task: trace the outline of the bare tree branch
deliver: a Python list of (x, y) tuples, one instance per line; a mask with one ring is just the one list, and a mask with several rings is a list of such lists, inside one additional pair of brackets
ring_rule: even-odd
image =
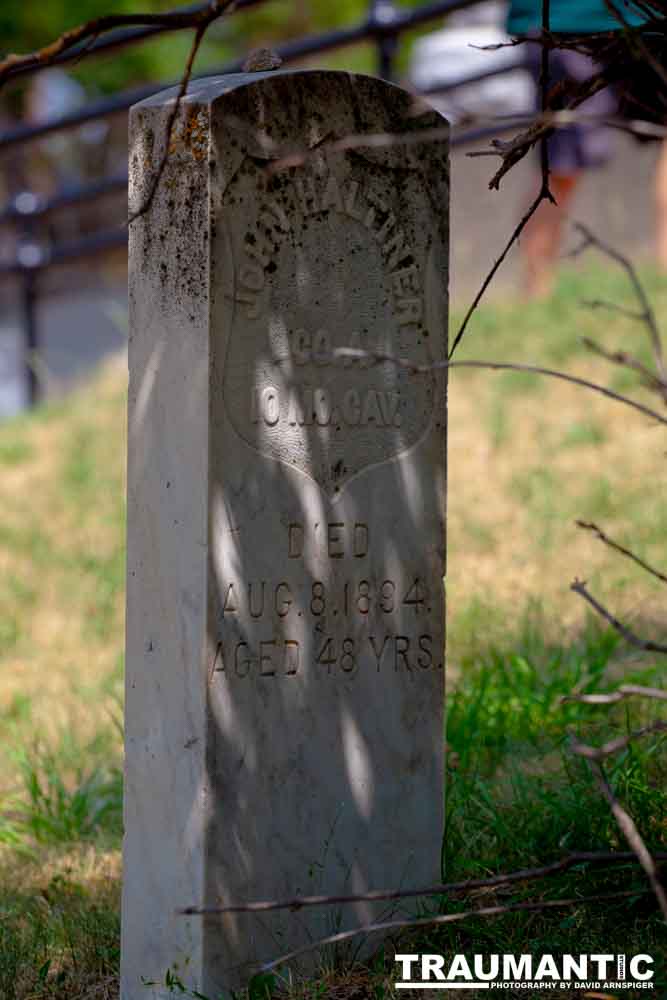
[[(636, 358), (623, 351), (607, 351), (590, 338), (584, 336), (581, 341), (587, 348), (613, 364), (617, 364), (635, 371), (640, 375), (643, 383), (646, 387), (660, 395), (667, 404), (667, 385), (646, 366)], [(610, 308), (617, 312), (614, 305), (610, 303)]]
[(585, 581), (575, 579), (569, 588), (587, 601), (589, 605), (632, 645), (645, 651), (663, 653), (667, 653), (667, 645), (654, 642), (650, 640), (645, 640), (638, 636), (616, 618), (602, 605), (593, 597), (587, 589)]
[[(269, 162), (266, 168), (270, 174), (296, 166), (302, 166), (323, 151), (334, 153), (366, 148), (404, 147), (449, 138), (455, 146), (471, 140), (471, 135), (474, 131), (468, 122), (465, 127), (456, 128), (444, 127), (426, 128), (412, 131), (371, 133), (351, 133), (341, 138), (321, 142), (313, 149), (296, 149)], [(492, 120), (495, 125), (508, 128), (523, 124), (548, 126), (554, 129), (563, 128), (576, 123), (602, 125), (643, 137), (667, 138), (667, 127), (639, 119), (629, 120), (618, 116), (565, 109), (557, 111), (535, 112), (527, 114), (494, 115)], [(473, 150), (466, 153), (466, 157), (502, 156), (503, 143), (496, 139), (494, 148), (489, 150)], [(416, 94), (415, 99), (415, 117), (425, 106), (430, 112), (431, 106), (425, 105), (422, 95)], [(262, 133), (262, 139), (269, 149), (272, 141), (267, 133)], [(483, 123), (490, 120), (485, 117), (472, 120)]]
[[(543, 44), (541, 54), (541, 63), (539, 83), (540, 91), (540, 107), (543, 114), (547, 111), (548, 103), (548, 98), (550, 86), (549, 73), (551, 45)], [(549, 188), (549, 173), (548, 140), (545, 135), (540, 142), (541, 194), (543, 199), (548, 200), (555, 204), (555, 200)], [(550, 0), (542, 0), (541, 25), (542, 34), (547, 39), (551, 39), (550, 32)]]
[(533, 912), (548, 909), (575, 906), (634, 897), (645, 894), (650, 890), (631, 890), (626, 891), (556, 900), (525, 902), (513, 904), (482, 907), (461, 912), (418, 919), (402, 919), (368, 924), (346, 931), (340, 932), (312, 942), (261, 965), (260, 972), (268, 972), (308, 952), (349, 940), (361, 934), (369, 934), (374, 932), (440, 925), (457, 922), (473, 918), (496, 916), (517, 912)]
[(235, 0), (210, 0), (205, 7), (193, 10), (158, 13), (106, 15), (92, 20), (65, 32), (50, 44), (34, 52), (23, 55), (11, 54), (0, 62), (0, 86), (18, 72), (25, 72), (50, 65), (65, 53), (78, 46), (82, 46), (79, 55), (82, 59), (102, 34), (120, 27), (141, 26), (174, 29), (194, 29), (193, 41), (181, 80), (177, 97), (168, 119), (163, 155), (151, 182), (148, 194), (140, 208), (129, 216), (128, 225), (147, 212), (153, 201), (168, 159), (174, 126), (193, 71), (194, 62), (204, 36), (210, 24), (233, 6)]
[[(504, 129), (526, 125), (532, 126), (543, 125), (556, 130), (574, 124), (595, 124), (615, 129), (642, 138), (664, 138), (667, 133), (665, 126), (643, 119), (634, 119), (607, 113), (591, 112), (579, 108), (517, 114), (498, 114), (491, 117), (479, 115), (469, 117), (465, 125), (452, 129), (453, 140), (458, 144), (467, 138), (471, 130), (471, 124), (489, 123)], [(491, 149), (472, 150), (465, 153), (468, 158), (492, 157), (502, 157), (513, 141), (492, 140)]]
[[(194, 62), (202, 40), (211, 20), (199, 25), (196, 30), (180, 85), (178, 95), (168, 117), (163, 154), (157, 169), (153, 175), (148, 194), (138, 209), (128, 217), (128, 226), (148, 211), (152, 204), (169, 157), (174, 126), (181, 108), (181, 104), (191, 78)], [(223, 0), (212, 0), (211, 6), (220, 7)], [(224, 0), (224, 5), (228, 7), (233, 0)]]
[[(549, 185), (549, 175), (548, 138), (551, 131), (544, 131), (540, 145), (541, 185), (537, 196), (512, 233), (505, 247), (488, 272), (465, 315), (448, 355), (451, 360), (464, 335), (470, 320), (491, 282), (507, 256), (511, 248), (517, 241), (543, 201), (557, 204)], [(541, 110), (543, 117), (547, 112), (549, 85), (549, 64), (550, 46), (545, 43), (542, 48), (540, 78)], [(549, 39), (550, 21), (550, 0), (542, 0), (542, 34), (545, 39)], [(489, 187), (498, 187), (492, 181)], [(506, 161), (504, 157), (501, 172)]]
[[(609, 5), (624, 31), (592, 33), (581, 35), (554, 35), (543, 29), (539, 37), (519, 37), (505, 44), (511, 46), (528, 42), (541, 44), (543, 51), (558, 48), (584, 53), (599, 64), (600, 68), (583, 81), (560, 81), (548, 94), (550, 109), (563, 104), (570, 113), (598, 92), (611, 85), (619, 86), (628, 80), (633, 103), (638, 104), (637, 94), (632, 94), (632, 84), (634, 80), (633, 63), (649, 64), (663, 83), (667, 83), (660, 46), (664, 42), (666, 6), (656, 1), (642, 26), (628, 25), (615, 5)], [(505, 175), (537, 144), (549, 138), (553, 132), (553, 124), (545, 115), (542, 121), (534, 124), (508, 142), (492, 140), (490, 153), (501, 156), (502, 164), (488, 185), (496, 190)], [(654, 117), (655, 108), (646, 106), (648, 117)], [(663, 97), (657, 93), (651, 97)], [(543, 109), (547, 111), (547, 105), (543, 103)]]
[[(322, 141), (312, 148), (296, 148), (287, 153), (280, 153), (280, 148), (265, 131), (260, 134), (266, 149), (271, 149), (272, 143), (277, 157), (268, 162), (265, 169), (269, 175), (293, 167), (302, 166), (323, 152), (334, 153), (367, 148), (383, 148), (406, 147), (450, 138), (452, 145), (460, 145), (472, 140), (477, 130), (471, 129), (469, 123), (460, 128), (439, 127), (397, 132), (367, 133), (350, 133), (341, 138)], [(605, 125), (636, 136), (657, 138), (667, 138), (667, 127), (639, 119), (631, 120), (615, 116), (565, 109), (558, 111), (551, 111), (526, 114), (494, 115), (492, 119), (496, 126), (508, 128), (524, 124), (536, 125), (545, 124), (555, 129), (563, 128), (575, 123)], [(502, 156), (502, 142), (496, 140), (496, 148), (489, 150), (473, 150), (466, 153), (466, 157)], [(424, 107), (431, 111), (430, 105), (426, 105), (421, 95), (417, 94), (415, 98), (415, 118)], [(472, 121), (489, 122), (488, 118), (483, 117)]]
[(593, 522), (588, 522), (580, 520), (574, 521), (578, 527), (592, 532), (596, 535), (598, 539), (611, 548), (630, 559), (650, 574), (657, 578), (662, 582), (667, 584), (667, 576), (653, 567), (634, 553), (629, 549), (612, 539), (601, 529)]
[(605, 705), (614, 704), (634, 696), (658, 700), (667, 700), (667, 691), (661, 689), (631, 684), (625, 684), (619, 686), (614, 692), (604, 693), (574, 694), (562, 696), (561, 702), (579, 702), (594, 705)]
[(34, 68), (51, 65), (57, 57), (86, 41), (95, 42), (100, 35), (112, 30), (123, 27), (161, 27), (170, 29), (205, 28), (231, 5), (231, 1), (212, 0), (205, 9), (194, 11), (173, 11), (161, 13), (111, 14), (96, 18), (65, 32), (49, 44), (36, 51), (22, 55), (8, 54), (0, 63), (0, 87), (18, 71), (27, 71)]
[[(294, 167), (303, 166), (311, 159), (320, 155), (323, 151), (328, 153), (345, 152), (358, 149), (381, 149), (399, 146), (406, 147), (445, 140), (451, 136), (450, 126), (439, 127), (406, 131), (398, 133), (387, 132), (350, 134), (338, 139), (326, 139), (307, 149), (295, 149), (268, 162), (265, 168), (268, 174), (273, 174)], [(273, 146), (277, 154), (279, 148), (266, 132), (262, 132), (261, 137), (265, 148), (269, 149)], [(228, 115), (227, 120), (233, 123), (234, 119)]]
[(654, 410), (606, 387), (582, 378), (556, 370), (530, 364), (473, 360), (435, 362), (428, 365), (418, 365), (390, 354), (366, 351), (350, 348), (338, 348), (334, 353), (339, 356), (363, 358), (373, 358), (377, 363), (389, 362), (416, 374), (425, 374), (444, 368), (478, 368), (500, 371), (509, 370), (543, 375), (554, 378), (595, 391), (606, 397), (622, 403), (655, 420), (661, 424), (667, 426), (667, 419)]
[[(545, 113), (541, 122), (528, 128), (525, 132), (521, 133), (509, 142), (492, 141), (492, 145), (502, 158), (502, 163), (489, 182), (489, 188), (498, 190), (502, 179), (511, 169), (527, 155), (534, 146), (541, 142), (545, 142), (553, 135), (554, 127)], [(601, 90), (609, 85), (603, 74), (595, 73), (576, 87), (568, 105), (568, 110), (572, 111)]]
[(539, 193), (512, 233), (506, 245), (500, 255), (496, 260), (484, 279), (481, 286), (468, 309), (454, 339), (452, 347), (449, 353), (449, 359), (453, 357), (455, 351), (462, 339), (472, 316), (497, 272), (503, 263), (512, 247), (517, 241), (542, 202), (546, 197), (541, 188)]
[(573, 751), (588, 760), (599, 761), (624, 749), (635, 740), (647, 735), (667, 731), (667, 722), (657, 721), (621, 737), (611, 740), (599, 747), (594, 747), (580, 742), (573, 738), (572, 743)]
[(585, 307), (595, 311), (601, 309), (617, 313), (630, 319), (643, 321), (643, 314), (635, 310), (628, 309), (615, 303), (597, 299), (590, 300), (582, 299), (581, 304)]
[[(601, 793), (607, 802), (621, 831), (632, 848), (645, 871), (664, 917), (667, 921), (667, 896), (658, 876), (655, 861), (648, 850), (632, 818), (617, 800), (600, 764), (596, 760), (587, 759), (588, 766)], [(574, 747), (576, 752), (581, 752), (576, 749), (577, 744), (575, 740)]]
[(600, 239), (583, 223), (575, 222), (573, 227), (583, 236), (583, 242), (572, 255), (577, 255), (590, 247), (594, 248), (614, 261), (625, 271), (632, 285), (641, 309), (639, 317), (647, 327), (657, 369), (662, 383), (667, 386), (667, 372), (660, 333), (654, 313), (642, 283), (631, 261), (622, 253)]
[(665, 86), (667, 86), (667, 73), (659, 61), (645, 44), (640, 31), (634, 25), (630, 24), (624, 14), (623, 9), (611, 0), (605, 0), (606, 5), (610, 11), (625, 30), (626, 36), (630, 38), (640, 51), (643, 59), (651, 68)]
[[(453, 893), (467, 893), (475, 889), (498, 887), (514, 883), (540, 879), (565, 872), (579, 864), (591, 864), (603, 866), (638, 862), (634, 852), (573, 852), (562, 859), (541, 867), (523, 869), (486, 878), (440, 884), (420, 889), (390, 890), (379, 890), (363, 894), (350, 895), (297, 897), (287, 900), (270, 900), (232, 903), (224, 906), (192, 906), (176, 911), (180, 915), (217, 915), (246, 912), (263, 912), (288, 909), (295, 912), (303, 908), (330, 905), (341, 905), (359, 902), (387, 901)], [(660, 860), (667, 861), (667, 852), (655, 856)]]

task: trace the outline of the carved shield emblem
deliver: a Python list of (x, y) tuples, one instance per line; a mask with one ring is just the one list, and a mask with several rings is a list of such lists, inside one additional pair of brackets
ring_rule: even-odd
[(339, 494), (347, 482), (367, 468), (393, 459), (418, 443), (430, 426), (436, 407), (437, 380), (431, 371), (414, 371), (432, 361), (431, 343), (442, 342), (441, 307), (429, 294), (433, 236), (426, 222), (430, 208), (424, 204), (417, 173), (400, 178), (376, 162), (319, 161), (294, 171), (279, 172), (267, 181), (265, 167), (248, 157), (225, 191), (220, 218), (225, 231), (229, 331), (223, 378), (224, 401), (230, 422), (244, 441), (263, 455), (294, 467), (314, 479), (331, 498)]

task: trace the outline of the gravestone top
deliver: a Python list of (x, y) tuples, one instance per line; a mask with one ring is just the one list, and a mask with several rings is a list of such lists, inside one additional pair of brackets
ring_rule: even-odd
[[(149, 213), (131, 226), (131, 300), (128, 514), (127, 771), (122, 1000), (138, 1000), (137, 978), (158, 978), (174, 962), (190, 970), (193, 988), (210, 992), (237, 985), (262, 961), (327, 932), (334, 915), (319, 911), (251, 918), (234, 914), (218, 922), (173, 915), (188, 904), (345, 892), (437, 881), (442, 833), (444, 633), (445, 373), (428, 367), (446, 358), (448, 198), (446, 122), (403, 90), (371, 77), (338, 72), (278, 70), (199, 80), (189, 90), (171, 138), (167, 166)], [(142, 101), (132, 112), (131, 201), (140, 205), (163, 155), (165, 129), (178, 89)], [(340, 912), (341, 927), (371, 919), (375, 908), (361, 903)]]
[[(227, 347), (223, 393), (228, 416), (241, 439), (264, 456), (289, 464), (315, 480), (329, 497), (338, 497), (346, 482), (365, 470), (411, 450), (437, 418), (436, 378), (428, 373), (417, 374), (403, 365), (428, 366), (438, 331), (439, 248), (444, 240), (423, 244), (433, 206), (422, 194), (425, 170), (440, 171), (440, 188), (446, 181), (440, 143), (414, 144), (416, 128), (442, 123), (436, 114), (395, 87), (382, 83), (384, 105), (394, 104), (386, 146), (366, 145), (358, 130), (358, 115), (378, 100), (378, 80), (333, 72), (280, 70), (267, 73), (238, 74), (198, 81), (188, 94), (187, 102), (208, 107), (213, 118), (215, 105), (224, 100), (225, 112), (208, 140), (206, 116), (187, 117), (172, 141), (172, 149), (215, 158), (212, 186), (218, 184), (223, 204), (218, 239), (237, 263), (224, 294), (231, 308), (224, 321), (231, 331)], [(305, 138), (298, 111), (315, 89), (328, 108), (325, 116), (314, 107)], [(393, 356), (399, 364), (341, 355), (340, 348)], [(138, 104), (138, 109), (167, 105), (179, 93), (177, 88)], [(396, 141), (407, 128), (411, 141), (404, 145)], [(336, 148), (347, 141), (353, 146), (348, 152)], [(356, 109), (344, 98), (354, 93)], [(248, 124), (255, 113), (262, 126)]]

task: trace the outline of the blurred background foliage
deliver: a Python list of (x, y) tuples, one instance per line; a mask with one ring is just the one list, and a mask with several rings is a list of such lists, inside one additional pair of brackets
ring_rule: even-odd
[[(370, 0), (338, 0), (334, 3), (317, 0), (268, 0), (264, 4), (248, 11), (241, 10), (221, 18), (210, 27), (197, 59), (196, 71), (200, 72), (219, 67), (261, 44), (274, 43), (361, 22), (368, 14)], [(6, 0), (0, 6), (0, 56), (10, 52), (24, 52), (44, 46), (69, 28), (109, 13), (115, 14), (164, 11), (182, 6), (177, 0), (50, 0), (40, 3), (26, 3), (19, 0)], [(192, 32), (169, 32), (155, 41), (111, 52), (107, 55), (69, 67), (68, 72), (83, 85), (90, 96), (107, 93), (143, 81), (176, 79), (181, 72), (191, 42)], [(358, 46), (358, 53), (352, 61), (356, 70), (372, 69), (375, 63), (372, 46)], [(13, 101), (20, 108), (25, 96), (23, 86), (14, 88)], [(421, 0), (396, 0), (396, 8), (418, 7)], [(347, 68), (351, 68), (348, 49), (348, 57), (342, 60)], [(318, 66), (323, 64), (322, 57), (318, 57)]]

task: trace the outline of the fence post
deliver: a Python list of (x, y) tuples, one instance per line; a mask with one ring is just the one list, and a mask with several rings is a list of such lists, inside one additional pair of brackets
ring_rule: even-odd
[(23, 267), (21, 273), (21, 308), (23, 335), (23, 342), (24, 375), (27, 393), (28, 408), (32, 408), (39, 402), (40, 388), (35, 366), (35, 357), (38, 347), (38, 329), (36, 313), (37, 300), (36, 289), (36, 275), (33, 269), (29, 267)]
[(39, 402), (41, 388), (37, 375), (35, 357), (39, 347), (39, 334), (37, 318), (37, 271), (45, 264), (46, 253), (35, 237), (35, 218), (40, 206), (39, 198), (33, 192), (23, 191), (17, 195), (14, 201), (15, 210), (21, 216), (21, 230), (17, 255), (21, 284), (21, 321), (23, 336), (23, 365), (28, 408), (32, 408)]
[(389, 81), (394, 80), (393, 63), (397, 45), (397, 39), (395, 35), (387, 34), (387, 27), (396, 21), (398, 12), (392, 0), (370, 0), (369, 13), (369, 27), (375, 33), (378, 51), (377, 72), (380, 77)]

